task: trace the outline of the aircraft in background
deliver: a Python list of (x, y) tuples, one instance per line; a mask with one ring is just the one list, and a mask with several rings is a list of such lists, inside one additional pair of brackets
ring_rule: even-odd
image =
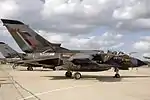
[(24, 23), (17, 20), (1, 19), (4, 25), (15, 40), (16, 42), (22, 50), (23, 51), (27, 54), (30, 53), (33, 58), (37, 56), (33, 56), (34, 54), (45, 55), (49, 55), (43, 59), (43, 58), (40, 57), (36, 59), (30, 60), (28, 60), (28, 63), (32, 65), (31, 62), (35, 64), (40, 64), (49, 66), (50, 65), (54, 65), (54, 66), (50, 68), (57, 68), (55, 67), (61, 65), (63, 70), (67, 70), (66, 74), (65, 72), (66, 77), (72, 77), (72, 72), (74, 72), (75, 70), (74, 77), (76, 79), (80, 79), (82, 74), (78, 73), (83, 71), (86, 72), (90, 71), (91, 72), (104, 71), (108, 70), (113, 67), (115, 72), (115, 76), (114, 77), (118, 78), (120, 77), (119, 72), (119, 70), (128, 70), (130, 66), (131, 67), (138, 67), (146, 64), (140, 60), (129, 56), (129, 55), (121, 53), (121, 52), (117, 54), (116, 52), (109, 52), (105, 53), (101, 50), (70, 50), (61, 46), (61, 44), (58, 44), (52, 43), (48, 41), (34, 31), (27, 25), (24, 24)]
[(6, 64), (6, 59), (4, 58), (0, 58), (0, 64)]
[[(47, 59), (44, 58), (48, 58), (51, 56), (49, 55), (44, 55), (40, 53), (34, 53), (36, 54), (29, 53), (27, 54), (23, 53), (19, 53), (13, 49), (7, 44), (3, 43), (5, 42), (0, 42), (0, 50), (1, 54), (6, 58), (1, 59), (2, 62), (2, 60), (8, 63), (14, 63), (13, 68), (14, 68), (18, 65), (28, 66), (27, 68), (27, 70), (33, 70), (33, 69), (32, 67), (40, 67), (47, 68), (51, 68), (48, 64), (48, 66), (45, 65), (44, 67), (44, 64), (38, 64), (34, 62), (40, 59), (43, 59), (39, 61), (43, 62), (42, 61)], [(53, 55), (52, 52), (51, 55)], [(29, 66), (33, 66), (31, 67), (30, 67)]]
[(0, 50), (1, 54), (6, 58), (4, 58), (7, 63), (11, 63), (21, 60), (21, 58), (26, 54), (20, 53), (19, 53), (3, 42), (0, 42)]

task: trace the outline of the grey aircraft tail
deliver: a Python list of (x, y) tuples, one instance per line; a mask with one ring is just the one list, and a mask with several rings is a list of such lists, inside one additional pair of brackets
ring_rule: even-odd
[(1, 21), (2, 21), (4, 25), (15, 40), (17, 44), (18, 44), (22, 51), (24, 51), (26, 53), (32, 53), (43, 52), (47, 50), (51, 51), (55, 51), (55, 48), (53, 47), (60, 47), (61, 44), (57, 44), (51, 43), (38, 34), (34, 31), (27, 25), (26, 25), (22, 22), (17, 20), (1, 19)]
[(0, 42), (0, 51), (5, 58), (22, 58), (22, 55), (24, 54), (19, 53), (13, 49), (9, 46), (8, 45), (8, 44), (3, 43), (5, 42)]

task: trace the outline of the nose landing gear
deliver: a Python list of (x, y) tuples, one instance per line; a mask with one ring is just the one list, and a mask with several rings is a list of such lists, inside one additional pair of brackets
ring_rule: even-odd
[(16, 69), (17, 65), (18, 64), (13, 64), (12, 68), (15, 69)]
[(116, 72), (116, 73), (114, 77), (115, 78), (120, 78), (119, 69), (117, 68), (116, 67), (114, 71)]

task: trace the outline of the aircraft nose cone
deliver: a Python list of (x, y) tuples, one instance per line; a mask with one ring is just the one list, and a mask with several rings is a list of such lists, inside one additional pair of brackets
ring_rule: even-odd
[(148, 64), (138, 59), (134, 58), (132, 58), (131, 61), (133, 65), (133, 66), (138, 67), (145, 65), (146, 65)]
[(143, 66), (148, 64), (144, 62), (138, 59), (137, 58), (138, 62), (138, 66)]

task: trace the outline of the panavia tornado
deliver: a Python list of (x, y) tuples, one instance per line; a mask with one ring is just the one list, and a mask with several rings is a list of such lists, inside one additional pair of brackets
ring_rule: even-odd
[(0, 51), (3, 56), (4, 57), (6, 62), (9, 63), (11, 63), (21, 60), (22, 56), (26, 55), (23, 53), (19, 53), (13, 49), (7, 44), (3, 42), (0, 42)]
[[(33, 62), (38, 64), (45, 65), (50, 66), (48, 65), (53, 65), (52, 69), (55, 69), (56, 67), (61, 65), (63, 70), (67, 70), (65, 74), (66, 77), (72, 77), (72, 73), (75, 72), (73, 76), (74, 76), (75, 79), (80, 79), (81, 77), (81, 73), (79, 72), (89, 72), (106, 71), (112, 68), (113, 66), (115, 73), (115, 78), (120, 78), (119, 71), (120, 70), (127, 70), (131, 67), (139, 67), (147, 64), (137, 58), (131, 57), (129, 55), (121, 53), (114, 53), (110, 52), (104, 53), (103, 51), (99, 50), (70, 50), (61, 46), (61, 44), (58, 44), (52, 43), (48, 41), (34, 31), (27, 25), (20, 21), (16, 20), (5, 19), (1, 19), (4, 25), (15, 40), (21, 49), (23, 51), (27, 54), (33, 57), (35, 59), (29, 60), (28, 59), (28, 63), (33, 63)], [(41, 54), (42, 55), (48, 55), (44, 58), (41, 58)], [(40, 56), (36, 56), (33, 54), (37, 54), (40, 55)], [(31, 66), (27, 67), (30, 68), (31, 68)]]

